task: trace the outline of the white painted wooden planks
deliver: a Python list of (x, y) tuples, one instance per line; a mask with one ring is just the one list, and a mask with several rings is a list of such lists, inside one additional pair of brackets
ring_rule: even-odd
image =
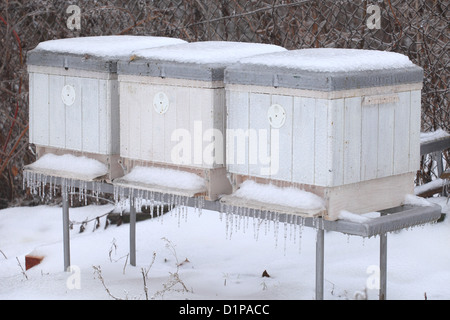
[(344, 124), (343, 157), (343, 172), (344, 184), (358, 183), (361, 179), (361, 140), (362, 142), (361, 129), (362, 124), (361, 121), (362, 110), (361, 105), (362, 97), (344, 98)]
[[(175, 82), (169, 85), (135, 81), (128, 81), (124, 78), (120, 82), (120, 118), (121, 142), (120, 153), (122, 157), (130, 159), (177, 165), (184, 165), (192, 167), (211, 168), (224, 166), (224, 141), (218, 142), (217, 148), (221, 150), (222, 158), (215, 162), (209, 161), (215, 154), (214, 129), (224, 133), (225, 117), (225, 95), (223, 89), (192, 87), (186, 86), (185, 82), (178, 86)], [(159, 114), (153, 109), (153, 99), (159, 92), (167, 95), (169, 102), (169, 107), (165, 113)], [(183, 154), (176, 155), (185, 160), (183, 163), (174, 162), (174, 153), (179, 151)]]
[(226, 91), (227, 103), (227, 124), (226, 147), (226, 158), (227, 167), (229, 172), (245, 175), (249, 175), (249, 157), (248, 159), (249, 149), (248, 140), (244, 135), (248, 133), (249, 117), (249, 93), (241, 91)]
[[(43, 73), (30, 72), (30, 142), (38, 145), (85, 152), (103, 154), (114, 154), (119, 152), (119, 134), (118, 130), (119, 114), (118, 103), (117, 80), (111, 80), (79, 77), (71, 75), (55, 74), (50, 69), (49, 74)], [(61, 97), (62, 88), (67, 85), (73, 86), (75, 93), (75, 99), (73, 105), (65, 105)]]
[[(228, 172), (277, 180), (328, 187), (338, 186), (417, 171), (419, 157), (420, 111), (420, 90), (406, 91), (386, 95), (345, 97), (338, 99), (329, 99), (295, 96), (284, 96), (261, 92), (251, 92), (228, 90), (228, 129), (235, 131), (240, 129), (247, 133), (246, 144), (249, 140), (248, 134), (253, 130), (270, 129), (267, 119), (267, 111), (271, 104), (278, 103), (286, 110), (287, 116), (285, 125), (280, 129), (279, 162), (280, 171), (261, 176), (261, 157), (255, 162), (253, 154), (264, 155), (264, 146), (268, 153), (274, 152), (273, 142), (268, 137), (268, 145), (249, 145), (245, 150), (246, 154), (240, 157), (246, 159), (245, 163), (228, 162)], [(227, 152), (237, 161), (238, 145), (227, 143)], [(257, 142), (262, 141), (259, 135)]]
[(292, 144), (293, 150), (293, 157), (292, 161), (293, 171), (292, 181), (304, 181), (304, 183), (313, 185), (315, 182), (315, 163), (313, 155), (315, 152), (315, 133), (316, 99), (305, 97), (294, 97), (293, 118), (293, 136), (296, 142)]
[(409, 172), (416, 172), (420, 167), (420, 142), (421, 120), (421, 91), (417, 90), (411, 92), (411, 109), (410, 128), (409, 133), (410, 131), (409, 165)]
[(46, 146), (49, 145), (49, 87), (48, 89), (49, 81), (49, 74), (30, 73), (30, 92), (29, 90), (30, 97), (30, 142), (38, 145), (42, 145)]

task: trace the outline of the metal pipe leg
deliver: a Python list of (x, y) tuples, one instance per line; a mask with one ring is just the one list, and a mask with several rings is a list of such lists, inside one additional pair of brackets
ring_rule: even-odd
[(130, 198), (130, 263), (132, 266), (136, 266), (136, 215), (135, 200), (134, 198)]
[(316, 296), (316, 300), (323, 300), (324, 288), (324, 230), (319, 228), (317, 229), (316, 250), (316, 277), (315, 282)]
[(381, 235), (380, 233), (380, 282), (379, 299), (381, 300), (385, 300), (386, 298), (387, 282), (387, 235), (386, 233), (382, 233)]
[(70, 231), (69, 208), (69, 202), (68, 195), (67, 193), (63, 191), (62, 193), (63, 217), (63, 241), (64, 263), (64, 271), (69, 271), (70, 263)]

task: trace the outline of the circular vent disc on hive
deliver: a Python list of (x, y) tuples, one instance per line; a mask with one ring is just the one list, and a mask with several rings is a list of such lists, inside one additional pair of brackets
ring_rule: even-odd
[(286, 112), (284, 108), (280, 105), (278, 104), (273, 104), (269, 109), (267, 114), (270, 125), (274, 128), (280, 128), (284, 125), (286, 118)]
[(75, 89), (73, 86), (69, 85), (65, 85), (62, 90), (61, 95), (62, 100), (65, 105), (70, 106), (74, 104), (76, 96)]
[(168, 96), (164, 93), (163, 92), (159, 92), (154, 96), (153, 105), (154, 108), (157, 113), (162, 114), (166, 113), (169, 107), (169, 100)]

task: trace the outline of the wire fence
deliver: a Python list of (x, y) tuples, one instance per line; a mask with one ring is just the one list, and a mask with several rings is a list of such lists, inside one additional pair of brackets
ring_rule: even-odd
[[(393, 51), (405, 54), (415, 63), (423, 68), (425, 76), (422, 94), (422, 132), (432, 131), (441, 128), (450, 133), (449, 88), (449, 1), (427, 0), (279, 0), (265, 1), (243, 0), (70, 0), (3, 0), (0, 4), (0, 163), (0, 198), (13, 199), (22, 194), (21, 169), (23, 165), (32, 161), (35, 157), (28, 148), (28, 84), (26, 68), (26, 53), (42, 41), (72, 37), (123, 34), (169, 36), (191, 41), (218, 40), (267, 43), (280, 45), (288, 49), (319, 47), (332, 47), (370, 49)], [(421, 170), (417, 176), (417, 184), (429, 182), (433, 178), (429, 170)], [(446, 163), (450, 163), (448, 150), (444, 155)]]

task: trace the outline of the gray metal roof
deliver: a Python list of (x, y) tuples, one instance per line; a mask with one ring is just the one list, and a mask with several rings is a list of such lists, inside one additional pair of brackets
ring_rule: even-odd
[(377, 70), (358, 72), (354, 71), (348, 72), (320, 72), (282, 68), (253, 65), (237, 64), (227, 68), (225, 72), (225, 83), (230, 84), (237, 84), (261, 86), (290, 88), (307, 90), (330, 91), (386, 86), (390, 86), (402, 84), (419, 83), (423, 82), (423, 72), (422, 68), (415, 66), (404, 68), (385, 70)]

